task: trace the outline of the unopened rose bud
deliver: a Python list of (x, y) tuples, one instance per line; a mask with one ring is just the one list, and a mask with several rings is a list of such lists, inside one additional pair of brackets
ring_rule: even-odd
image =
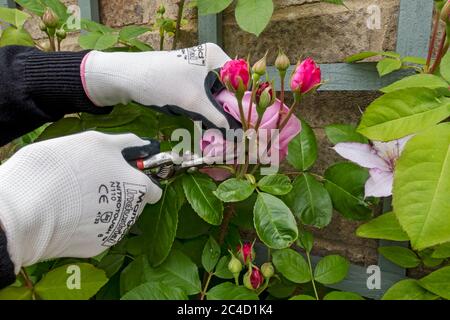
[(321, 83), (321, 72), (320, 68), (313, 59), (308, 58), (297, 65), (292, 75), (290, 84), (293, 92), (299, 94), (305, 94), (314, 89), (318, 87)]
[(47, 28), (46, 24), (43, 24), (45, 23), (41, 21), (39, 24), (39, 29), (44, 32), (48, 31), (47, 30)]
[(42, 20), (45, 25), (49, 28), (56, 28), (58, 24), (59, 20), (59, 18), (55, 12), (50, 8), (47, 7), (42, 17)]
[(450, 14), (450, 0), (444, 4), (444, 5), (441, 11), (441, 15), (440, 16), (441, 20), (445, 22), (445, 23), (449, 22)]
[(274, 274), (275, 272), (273, 264), (269, 262), (265, 263), (261, 266), (261, 271), (263, 275), (266, 279), (270, 279)]
[(240, 260), (246, 265), (251, 262), (255, 259), (255, 252), (253, 248), (253, 244), (247, 242), (242, 245), (238, 245), (237, 249), (239, 256)]
[(242, 270), (242, 264), (237, 258), (232, 255), (231, 259), (228, 265), (228, 268), (230, 272), (234, 275), (239, 274)]
[(261, 84), (260, 84), (256, 92), (255, 98), (257, 110), (259, 116), (262, 117), (262, 116), (267, 108), (275, 102), (275, 98), (274, 91), (271, 84), (269, 82), (265, 82)]
[(67, 34), (65, 30), (64, 29), (60, 29), (56, 31), (56, 36), (60, 39), (62, 40), (66, 38), (67, 36)]
[(275, 62), (275, 65), (278, 71), (279, 70), (280, 72), (284, 71), (284, 72), (288, 69), (290, 65), (290, 61), (287, 55), (281, 50), (280, 50)]
[(239, 91), (243, 94), (247, 90), (250, 80), (249, 68), (247, 61), (241, 59), (228, 61), (221, 69), (220, 74), (220, 78), (222, 82), (227, 88), (230, 91), (237, 92)]
[(260, 270), (256, 266), (252, 266), (247, 272), (244, 276), (243, 281), (245, 287), (251, 290), (257, 290), (263, 284), (264, 280)]
[(260, 76), (264, 76), (266, 72), (267, 66), (267, 53), (266, 53), (263, 58), (262, 58), (253, 65), (252, 69), (253, 73), (255, 73)]
[(161, 4), (158, 9), (157, 12), (158, 14), (163, 15), (165, 14), (166, 10), (164, 5), (162, 4)]

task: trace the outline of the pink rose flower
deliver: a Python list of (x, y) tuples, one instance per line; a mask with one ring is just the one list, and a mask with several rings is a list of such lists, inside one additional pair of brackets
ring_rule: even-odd
[(253, 290), (257, 290), (264, 282), (264, 278), (259, 268), (255, 266), (252, 266), (250, 270), (244, 275), (244, 284), (248, 289)]
[(238, 253), (239, 257), (244, 264), (248, 264), (248, 263), (253, 261), (255, 257), (254, 249), (253, 248), (253, 244), (248, 242), (246, 242), (242, 245), (238, 245), (237, 248)]
[(291, 87), (292, 91), (297, 92), (304, 94), (308, 92), (321, 83), (321, 71), (319, 66), (315, 62), (312, 58), (308, 58), (300, 63), (296, 68), (291, 78)]
[(247, 88), (250, 80), (250, 76), (248, 63), (243, 59), (239, 59), (237, 60), (233, 60), (229, 61), (221, 68), (220, 73), (221, 82), (227, 86), (230, 85), (234, 90), (238, 90), (241, 80), (245, 88)]

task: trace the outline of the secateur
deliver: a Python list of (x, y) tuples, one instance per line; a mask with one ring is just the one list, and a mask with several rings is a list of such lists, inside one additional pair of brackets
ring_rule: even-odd
[(160, 152), (160, 144), (157, 140), (147, 139), (151, 144), (141, 147), (134, 147), (125, 149), (122, 153), (129, 164), (145, 173), (148, 176), (154, 180), (161, 182), (169, 179), (181, 173), (188, 171), (194, 171), (203, 167), (209, 166), (215, 163), (224, 163), (228, 160), (232, 160), (236, 158), (235, 155), (224, 157), (220, 157), (216, 158), (212, 157), (202, 157), (191, 152), (187, 152), (182, 155), (175, 152)]

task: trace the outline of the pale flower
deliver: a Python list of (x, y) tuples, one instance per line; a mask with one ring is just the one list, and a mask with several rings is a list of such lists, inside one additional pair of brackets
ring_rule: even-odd
[(380, 142), (374, 141), (370, 144), (355, 143), (351, 142), (347, 143), (338, 143), (333, 149), (341, 156), (361, 166), (369, 169), (370, 176), (365, 185), (365, 197), (386, 197), (392, 195), (393, 178), (396, 161), (400, 156), (406, 144), (412, 136), (408, 136), (401, 139), (388, 142)]

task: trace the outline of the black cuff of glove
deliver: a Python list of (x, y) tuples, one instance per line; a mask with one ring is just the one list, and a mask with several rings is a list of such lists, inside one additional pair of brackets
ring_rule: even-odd
[(10, 285), (14, 283), (15, 281), (14, 265), (10, 258), (9, 254), (7, 250), (7, 239), (5, 234), (0, 228), (0, 289)]
[(35, 51), (29, 54), (25, 62), (25, 81), (26, 87), (30, 95), (37, 104), (43, 106), (49, 114), (63, 115), (68, 113), (85, 112), (96, 114), (105, 114), (111, 112), (112, 107), (97, 107), (91, 102), (84, 91), (80, 73), (81, 64), (84, 57), (88, 52), (62, 52), (46, 53)]

